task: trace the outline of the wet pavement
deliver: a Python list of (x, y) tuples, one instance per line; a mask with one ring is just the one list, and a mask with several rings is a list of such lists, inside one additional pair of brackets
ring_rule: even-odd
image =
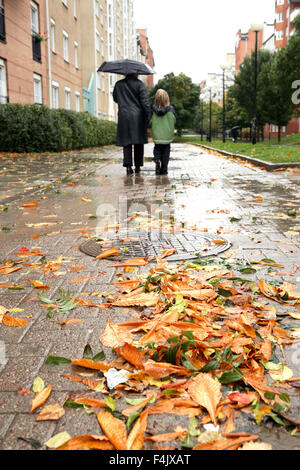
[[(266, 267), (247, 277), (275, 282), (285, 280), (300, 286), (300, 186), (299, 172), (293, 170), (269, 173), (254, 166), (207, 154), (197, 147), (173, 144), (169, 176), (155, 176), (151, 145), (146, 146), (146, 164), (141, 174), (127, 177), (121, 165), (121, 152), (115, 146), (72, 154), (23, 157), (1, 157), (0, 180), (0, 266), (10, 260), (17, 261), (16, 253), (37, 250), (38, 256), (29, 257), (27, 267), (8, 275), (0, 274), (0, 285), (7, 283), (22, 287), (12, 288), (0, 287), (0, 305), (13, 310), (12, 314), (29, 320), (27, 326), (18, 328), (0, 325), (0, 436), (2, 449), (32, 449), (30, 445), (17, 437), (36, 439), (42, 443), (58, 432), (65, 431), (72, 435), (99, 434), (100, 430), (95, 416), (89, 416), (82, 410), (66, 409), (65, 415), (57, 422), (36, 422), (36, 416), (29, 413), (33, 393), (21, 395), (21, 389), (31, 389), (34, 377), (39, 376), (54, 387), (50, 402), (63, 404), (70, 392), (86, 391), (85, 386), (64, 379), (61, 374), (70, 372), (70, 366), (51, 367), (44, 362), (49, 355), (80, 359), (87, 342), (96, 351), (100, 349), (99, 337), (105, 327), (107, 319), (116, 322), (132, 318), (132, 313), (118, 308), (102, 310), (79, 307), (69, 316), (83, 319), (83, 323), (61, 327), (56, 321), (65, 319), (64, 315), (49, 318), (36, 296), (37, 292), (26, 279), (41, 281), (50, 288), (42, 293), (51, 299), (57, 299), (58, 288), (69, 289), (72, 296), (93, 300), (115, 291), (111, 284), (119, 270), (111, 267), (111, 261), (96, 261), (80, 252), (78, 247), (91, 236), (108, 238), (120, 232), (164, 228), (183, 229), (225, 237), (232, 243), (230, 260), (258, 261), (265, 258), (274, 260), (285, 267), (279, 270)], [(291, 436), (285, 429), (261, 425), (259, 433), (263, 441), (272, 443), (274, 449), (300, 449), (300, 436)], [(175, 425), (187, 426), (189, 418), (168, 415), (161, 417), (150, 416), (149, 424), (157, 433), (173, 431)], [(300, 377), (300, 352), (293, 347), (286, 351), (287, 361), (296, 376)], [(300, 389), (288, 386), (292, 401), (293, 415), (300, 420)], [(257, 431), (257, 426), (237, 417), (236, 426), (238, 431)], [(276, 303), (278, 317), (285, 319), (287, 308)], [(55, 269), (45, 269), (45, 263), (55, 264)], [(21, 207), (27, 202), (39, 203), (30, 207)], [(108, 360), (113, 358), (111, 351), (106, 351)]]

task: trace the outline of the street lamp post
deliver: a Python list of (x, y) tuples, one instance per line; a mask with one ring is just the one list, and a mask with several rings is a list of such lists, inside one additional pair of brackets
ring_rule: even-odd
[(210, 87), (210, 113), (209, 117), (210, 121), (209, 126), (209, 142), (211, 142), (212, 138), (212, 90)]
[(201, 102), (200, 110), (201, 112), (201, 143), (203, 140), (203, 132), (204, 116), (204, 95), (202, 95), (200, 96)]
[(226, 67), (225, 65), (221, 65), (221, 68), (223, 72), (223, 141), (225, 144), (226, 140), (226, 111), (225, 92), (225, 73)]
[(253, 23), (251, 26), (251, 30), (255, 32), (255, 53), (254, 74), (254, 87), (253, 108), (253, 115), (252, 140), (252, 144), (256, 146), (257, 140), (257, 85), (258, 63), (258, 33), (263, 29), (263, 25), (258, 23)]

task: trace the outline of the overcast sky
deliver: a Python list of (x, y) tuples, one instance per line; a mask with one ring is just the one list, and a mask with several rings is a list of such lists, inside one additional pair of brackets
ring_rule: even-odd
[(147, 28), (149, 41), (154, 53), (157, 74), (155, 78), (156, 81), (167, 73), (172, 72), (176, 74), (183, 72), (192, 78), (194, 82), (199, 83), (210, 72), (220, 72), (220, 65), (224, 63), (225, 53), (234, 52), (236, 34), (239, 29), (247, 31), (253, 21), (273, 21), (275, 16), (275, 0), (269, 0), (135, 0), (135, 14), (137, 28)]

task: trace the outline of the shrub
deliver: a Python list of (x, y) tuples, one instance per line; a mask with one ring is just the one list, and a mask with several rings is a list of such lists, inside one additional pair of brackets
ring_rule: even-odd
[(22, 152), (55, 152), (114, 144), (116, 140), (116, 124), (108, 121), (101, 121), (89, 114), (65, 110), (52, 110), (45, 106), (33, 105), (6, 104), (0, 106), (0, 151), (21, 153)]

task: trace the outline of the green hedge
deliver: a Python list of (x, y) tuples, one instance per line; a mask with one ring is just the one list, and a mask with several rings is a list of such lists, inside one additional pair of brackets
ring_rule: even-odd
[(58, 110), (52, 110), (45, 106), (33, 105), (8, 104), (4, 105), (0, 105), (0, 151), (17, 153), (26, 152), (57, 152), (69, 150), (73, 150), (90, 147), (114, 144), (116, 141), (116, 124), (112, 122), (99, 120), (91, 115), (86, 113), (79, 113), (62, 109)]

